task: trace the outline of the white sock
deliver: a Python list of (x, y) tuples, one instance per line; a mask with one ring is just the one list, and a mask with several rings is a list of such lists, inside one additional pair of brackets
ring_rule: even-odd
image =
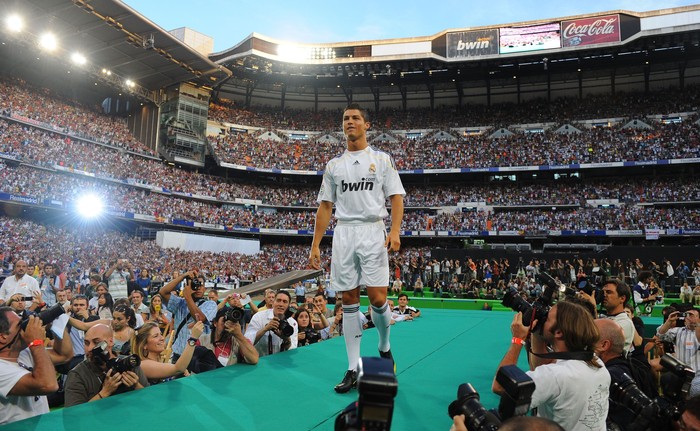
[(359, 315), (360, 311), (360, 303), (355, 304), (343, 304), (343, 332), (345, 341), (348, 360), (348, 370), (356, 370), (359, 362), (362, 332), (362, 327), (361, 320)]
[(385, 302), (383, 306), (378, 308), (372, 305), (372, 320), (379, 334), (379, 343), (378, 347), (380, 351), (385, 352), (390, 350), (390, 328), (391, 314), (388, 309), (388, 302)]

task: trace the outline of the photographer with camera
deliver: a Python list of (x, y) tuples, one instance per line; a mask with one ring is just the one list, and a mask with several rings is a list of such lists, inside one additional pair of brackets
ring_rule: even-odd
[[(190, 329), (195, 322), (200, 321), (206, 324), (215, 318), (217, 310), (216, 302), (204, 299), (204, 277), (198, 274), (194, 269), (175, 278), (161, 288), (159, 293), (163, 298), (168, 309), (173, 315), (173, 325), (175, 329), (174, 340), (172, 344), (173, 357), (171, 362), (176, 363), (183, 351), (187, 342), (191, 338)], [(185, 283), (182, 298), (171, 294), (183, 280)], [(204, 333), (210, 333), (206, 328)]]
[(128, 283), (135, 280), (132, 264), (128, 260), (118, 259), (103, 273), (103, 278), (108, 282), (109, 290), (114, 299), (128, 298), (129, 294), (128, 289)]
[[(49, 407), (46, 395), (56, 392), (59, 388), (54, 365), (66, 362), (72, 357), (73, 349), (67, 326), (63, 333), (63, 340), (56, 338), (52, 349), (45, 348), (46, 331), (42, 316), (31, 315), (22, 320), (11, 307), (0, 307), (0, 407), (0, 425), (24, 419), (48, 412)], [(53, 320), (55, 314), (49, 319)]]
[[(532, 328), (541, 328), (532, 332), (529, 351), (531, 370), (526, 373), (534, 382), (536, 387), (532, 395), (531, 407), (538, 409), (538, 416), (552, 419), (568, 431), (588, 431), (592, 429), (605, 430), (608, 407), (609, 388), (611, 379), (601, 360), (593, 352), (599, 337), (599, 333), (591, 315), (583, 306), (566, 301), (561, 301), (550, 307), (546, 315), (537, 317), (545, 321), (531, 320)], [(511, 324), (512, 339), (510, 347), (499, 366), (516, 365), (521, 351), (531, 333), (530, 327), (523, 325), (523, 313), (517, 312)], [(499, 395), (504, 393), (503, 387), (494, 379), (492, 390)], [(548, 346), (552, 349), (553, 353), (548, 353)]]
[(65, 388), (65, 407), (96, 401), (117, 394), (143, 388), (149, 386), (148, 380), (139, 366), (140, 360), (136, 357), (119, 357), (113, 353), (113, 332), (109, 326), (102, 324), (97, 324), (86, 330), (84, 342), (86, 359), (69, 372)]
[(696, 377), (693, 379), (690, 391), (690, 396), (700, 394), (700, 376), (697, 374), (700, 369), (700, 355), (698, 351), (700, 348), (700, 325), (697, 324), (700, 320), (700, 314), (697, 309), (693, 308), (685, 312), (675, 311), (671, 312), (665, 322), (657, 328), (656, 336), (662, 341), (673, 343), (676, 357), (682, 362), (686, 364), (696, 372)]
[(246, 338), (254, 345), (260, 356), (264, 356), (296, 348), (298, 344), (298, 326), (296, 321), (292, 317), (288, 317), (289, 306), (291, 302), (291, 295), (283, 290), (276, 292), (272, 308), (256, 313), (251, 320), (245, 333)]
[(297, 322), (298, 328), (298, 346), (304, 346), (309, 344), (313, 344), (323, 339), (322, 333), (317, 330), (314, 327), (311, 317), (310, 311), (305, 308), (302, 308), (297, 310), (293, 316), (294, 320)]
[(633, 288), (633, 296), (637, 315), (646, 316), (650, 315), (653, 309), (658, 291), (652, 291), (650, 287), (650, 283), (652, 279), (652, 273), (649, 271), (642, 271), (638, 273), (638, 282)]
[[(625, 306), (631, 296), (631, 291), (628, 285), (622, 281), (618, 279), (611, 278), (606, 280), (602, 287), (602, 305), (605, 310), (604, 317), (613, 321), (621, 327), (625, 338), (624, 349), (625, 356), (634, 349), (633, 344), (636, 332), (635, 325), (625, 311)], [(596, 306), (594, 296), (588, 295), (581, 291), (580, 294), (591, 301)]]
[(646, 429), (657, 420), (658, 412), (658, 407), (653, 401), (658, 395), (658, 389), (649, 367), (639, 366), (624, 357), (625, 336), (620, 326), (609, 319), (596, 319), (595, 323), (600, 333), (600, 339), (594, 350), (604, 363), (611, 376), (610, 406), (608, 416), (608, 422), (614, 424), (618, 427), (609, 429)]
[(244, 335), (242, 328), (241, 321), (239, 317), (242, 313), (242, 307), (240, 307), (240, 300), (238, 300), (238, 306), (234, 305), (230, 307), (219, 309), (212, 323), (213, 329), (210, 334), (204, 334), (199, 337), (200, 345), (212, 351), (222, 366), (234, 365), (238, 363), (242, 363), (254, 365), (258, 363), (259, 357), (258, 352), (252, 344)]

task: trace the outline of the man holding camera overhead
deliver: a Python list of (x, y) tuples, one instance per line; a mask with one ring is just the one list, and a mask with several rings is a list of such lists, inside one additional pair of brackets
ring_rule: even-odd
[(669, 314), (668, 318), (664, 324), (658, 327), (656, 335), (661, 341), (673, 342), (675, 349), (675, 356), (682, 362), (686, 364), (696, 372), (696, 376), (692, 382), (690, 392), (690, 397), (700, 394), (700, 376), (697, 374), (700, 369), (700, 355), (698, 351), (700, 348), (700, 325), (697, 324), (700, 320), (700, 314), (697, 309), (693, 308), (685, 312), (675, 311)]
[(298, 342), (298, 326), (295, 320), (287, 315), (292, 296), (286, 291), (281, 290), (276, 293), (272, 308), (258, 312), (252, 318), (245, 333), (245, 337), (254, 345), (260, 356), (272, 355), (279, 352), (297, 348)]
[[(176, 363), (188, 343), (195, 344), (198, 340), (190, 337), (190, 329), (198, 320), (207, 324), (214, 319), (217, 311), (217, 302), (204, 299), (205, 290), (204, 285), (205, 281), (203, 277), (193, 270), (173, 279), (160, 289), (159, 293), (163, 298), (168, 310), (172, 312), (175, 332), (172, 347), (173, 356), (172, 363)], [(184, 280), (183, 298), (171, 294), (178, 286)], [(206, 334), (210, 332), (205, 329)]]
[[(590, 313), (581, 305), (566, 301), (560, 301), (549, 309), (543, 323), (533, 319), (532, 328), (541, 328), (533, 331), (530, 343), (530, 364), (531, 370), (527, 372), (537, 386), (532, 396), (531, 407), (538, 409), (538, 415), (555, 421), (565, 429), (571, 431), (605, 430), (611, 378), (602, 361), (593, 353), (599, 338), (599, 332)], [(516, 365), (521, 351), (532, 330), (523, 324), (523, 314), (518, 312), (511, 323), (512, 338), (510, 347), (499, 366)], [(495, 393), (502, 394), (505, 389), (494, 379), (492, 388)], [(552, 348), (553, 353), (548, 353), (547, 345)]]
[(86, 360), (82, 362), (69, 372), (66, 382), (65, 391), (65, 406), (67, 407), (99, 400), (117, 394), (140, 389), (149, 386), (148, 380), (139, 366), (129, 366), (121, 370), (111, 365), (109, 362), (117, 358), (113, 351), (113, 332), (109, 326), (102, 324), (96, 324), (86, 331), (84, 340)]

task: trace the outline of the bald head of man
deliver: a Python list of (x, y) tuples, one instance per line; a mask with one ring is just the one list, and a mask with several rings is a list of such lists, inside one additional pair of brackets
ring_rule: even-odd
[(107, 347), (111, 357), (113, 356), (112, 352), (113, 344), (113, 332), (110, 326), (103, 324), (97, 324), (88, 329), (88, 330), (85, 334), (84, 342), (85, 354), (88, 360), (93, 361), (93, 349), (103, 342), (103, 341), (107, 343)]
[(610, 359), (619, 357), (623, 354), (625, 342), (625, 337), (622, 329), (615, 321), (608, 319), (596, 319), (595, 323), (598, 328), (600, 334), (600, 338), (596, 346), (596, 352), (603, 362), (607, 362)]

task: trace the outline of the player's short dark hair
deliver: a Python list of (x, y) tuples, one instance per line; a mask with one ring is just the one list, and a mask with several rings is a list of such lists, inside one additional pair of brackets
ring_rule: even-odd
[(357, 103), (351, 103), (345, 108), (343, 112), (347, 111), (348, 110), (359, 110), (365, 122), (369, 122), (369, 116), (367, 110), (362, 107)]

